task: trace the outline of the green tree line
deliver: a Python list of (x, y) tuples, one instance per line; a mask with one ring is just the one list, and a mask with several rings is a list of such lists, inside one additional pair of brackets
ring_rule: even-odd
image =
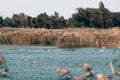
[(65, 18), (61, 16), (60, 17), (58, 12), (55, 12), (54, 15), (50, 15), (50, 16), (45, 13), (45, 12), (40, 14), (35, 17), (32, 17), (27, 15), (23, 13), (17, 14), (13, 14), (12, 18), (8, 17), (7, 17), (3, 19), (2, 15), (0, 18), (0, 27), (4, 27), (21, 28), (21, 27), (24, 28), (28, 27), (33, 28), (42, 28), (53, 29), (57, 29), (71, 27), (81, 27), (98, 28), (113, 28), (111, 27), (115, 26), (113, 27), (120, 26), (120, 12), (111, 12), (107, 9), (105, 8), (103, 3), (101, 1), (99, 4), (99, 8), (95, 9), (96, 8), (87, 8), (85, 9), (81, 8), (77, 8), (76, 10), (77, 12), (71, 15), (73, 16), (68, 19), (65, 19)]

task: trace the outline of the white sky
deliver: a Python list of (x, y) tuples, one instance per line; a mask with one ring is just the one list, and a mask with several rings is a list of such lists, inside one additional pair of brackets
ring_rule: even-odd
[(99, 6), (99, 2), (102, 1), (107, 9), (109, 9), (112, 13), (113, 11), (116, 12), (120, 12), (120, 0), (0, 0), (0, 16), (7, 17), (7, 16), (10, 17), (14, 14), (24, 13), (33, 17), (34, 17), (41, 13), (45, 12), (49, 15), (53, 15), (56, 10), (58, 12), (60, 16), (64, 16), (66, 18), (72, 17), (71, 16), (74, 12), (75, 14), (75, 9), (79, 7), (86, 8), (86, 7), (93, 8), (98, 8)]

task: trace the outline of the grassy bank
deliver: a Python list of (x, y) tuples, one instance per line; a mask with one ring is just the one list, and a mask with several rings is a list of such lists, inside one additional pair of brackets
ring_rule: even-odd
[(39, 45), (44, 46), (44, 45), (48, 46), (52, 46), (67, 47), (120, 47), (120, 28), (104, 29), (100, 29), (80, 28), (76, 28), (60, 29), (47, 29), (41, 28), (43, 29), (27, 28), (0, 28), (0, 44), (3, 45)]

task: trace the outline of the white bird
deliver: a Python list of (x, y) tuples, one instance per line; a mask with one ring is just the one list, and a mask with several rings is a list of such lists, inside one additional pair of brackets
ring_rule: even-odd
[(36, 64), (40, 61), (34, 60), (33, 63)]

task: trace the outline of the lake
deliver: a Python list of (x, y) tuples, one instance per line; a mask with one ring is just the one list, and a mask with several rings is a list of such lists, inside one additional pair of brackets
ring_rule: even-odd
[[(55, 73), (55, 69), (59, 67), (63, 67), (68, 69), (70, 70), (72, 74), (76, 76), (81, 74), (84, 73), (83, 67), (81, 66), (85, 63), (88, 63), (92, 65), (94, 71), (97, 73), (102, 73), (106, 75), (107, 76), (111, 76), (112, 74), (110, 67), (108, 64), (109, 61), (113, 62), (114, 68), (117, 70), (120, 68), (115, 64), (119, 65), (120, 61), (120, 49), (118, 48), (96, 48), (92, 47), (78, 48), (62, 48), (50, 46), (0, 46), (0, 51), (1, 53), (4, 57), (8, 66), (13, 79), (14, 80), (53, 80), (59, 75), (56, 71)], [(9, 80), (9, 78), (0, 77), (0, 80)], [(120, 80), (120, 77), (117, 77), (116, 75), (116, 79), (119, 80)], [(118, 59), (118, 63), (114, 60), (117, 59)]]

